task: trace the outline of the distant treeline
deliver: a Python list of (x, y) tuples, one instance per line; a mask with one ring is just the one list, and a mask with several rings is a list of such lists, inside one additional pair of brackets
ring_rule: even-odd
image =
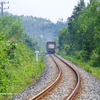
[(41, 17), (39, 18), (31, 16), (25, 16), (23, 15), (18, 17), (20, 18), (22, 23), (23, 23), (23, 26), (25, 30), (24, 30), (27, 35), (31, 37), (34, 42), (37, 43), (36, 48), (38, 50), (43, 52), (44, 50), (45, 52), (46, 42), (49, 41), (55, 41), (56, 37), (57, 39), (58, 37), (59, 32), (58, 34), (59, 29), (63, 28), (61, 27), (65, 27), (67, 26), (67, 22), (63, 23), (62, 21), (57, 21), (57, 23), (54, 23), (52, 22), (48, 19), (41, 18)]
[[(49, 41), (56, 41), (58, 37), (59, 32), (58, 34), (59, 29), (63, 28), (61, 27), (66, 27), (67, 25), (67, 21), (65, 22), (62, 21), (62, 19), (57, 21), (58, 22), (54, 23), (48, 19), (44, 18), (46, 19), (40, 17), (38, 18), (39, 17), (27, 16), (21, 15), (21, 16), (10, 14), (6, 12), (5, 14), (4, 12), (4, 16), (8, 16), (9, 14), (10, 18), (16, 18), (14, 19), (18, 18), (20, 21), (20, 23), (19, 23), (23, 28), (23, 32), (25, 33), (23, 37), (25, 41), (26, 41), (28, 46), (33, 50), (38, 50), (42, 52), (46, 51), (45, 50), (46, 42)], [(1, 13), (0, 15), (1, 17)]]

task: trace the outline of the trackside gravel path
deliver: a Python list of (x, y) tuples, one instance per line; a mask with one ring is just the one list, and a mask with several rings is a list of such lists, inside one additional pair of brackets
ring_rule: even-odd
[(27, 88), (23, 91), (12, 98), (9, 100), (29, 100), (29, 98), (30, 98), (34, 95), (35, 95), (44, 89), (54, 81), (57, 76), (58, 72), (58, 71), (55, 64), (54, 64), (52, 59), (51, 59), (49, 55), (48, 54), (45, 58), (45, 63), (46, 67), (43, 71), (39, 77), (36, 81), (36, 82), (32, 84)]
[[(34, 95), (35, 95), (40, 91), (47, 87), (57, 76), (58, 71), (57, 70), (57, 69), (54, 63), (48, 54), (45, 58), (45, 63), (46, 67), (43, 71), (39, 77), (36, 81), (36, 82), (32, 84), (27, 88), (23, 91), (10, 99), (11, 100), (29, 100), (29, 98), (33, 96)], [(75, 100), (100, 100), (100, 79), (97, 78), (87, 72), (74, 64), (67, 60), (59, 56), (62, 59), (66, 62), (71, 66), (76, 69), (79, 73), (81, 77), (81, 89), (80, 87), (79, 91), (74, 99)], [(58, 94), (54, 93), (55, 94), (48, 93), (48, 96), (43, 99), (44, 100), (61, 100), (65, 99), (63, 97), (64, 95), (59, 94), (62, 92), (67, 96), (69, 92), (65, 92), (67, 91), (66, 88), (63, 87), (64, 84), (66, 84), (66, 82), (64, 82), (63, 85), (61, 85), (59, 84), (60, 87), (58, 89), (52, 90), (54, 91), (58, 91)], [(66, 76), (67, 77), (69, 78), (67, 80), (66, 78), (68, 85), (70, 81), (70, 77), (73, 75), (67, 73)], [(71, 87), (69, 87), (69, 90), (71, 90)], [(62, 91), (61, 89), (62, 86)], [(64, 80), (63, 78), (62, 80)], [(67, 85), (66, 87), (68, 87)]]
[(71, 66), (76, 69), (79, 73), (81, 77), (81, 87), (77, 95), (74, 99), (75, 100), (100, 100), (100, 79), (99, 79), (87, 72), (76, 65), (69, 61), (59, 56), (61, 58)]

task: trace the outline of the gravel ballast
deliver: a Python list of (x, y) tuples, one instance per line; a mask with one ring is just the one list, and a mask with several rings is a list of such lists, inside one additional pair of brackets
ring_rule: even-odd
[(56, 57), (52, 55), (54, 59), (59, 66), (62, 71), (62, 75), (60, 80), (59, 83), (54, 87), (56, 88), (54, 88), (45, 96), (44, 96), (42, 100), (65, 100), (66, 96), (67, 98), (68, 96), (72, 91), (72, 89), (73, 91), (76, 85), (76, 82), (77, 80), (75, 72), (60, 60)]
[[(45, 59), (45, 63), (46, 67), (43, 71), (42, 73), (36, 81), (36, 82), (32, 84), (22, 92), (18, 94), (9, 100), (29, 100), (29, 98), (33, 96), (34, 95), (35, 95), (40, 91), (47, 87), (50, 83), (54, 81), (54, 80), (57, 76), (58, 71), (53, 61), (52, 60), (49, 55), (46, 55)], [(76, 69), (79, 73), (81, 77), (81, 89), (80, 87), (79, 91), (74, 99), (75, 100), (100, 100), (100, 79), (99, 79), (87, 72), (76, 65), (65, 59), (59, 56), (62, 59), (66, 62), (71, 66)], [(54, 95), (56, 94), (52, 94), (52, 96), (50, 93), (50, 97), (47, 98), (47, 100), (59, 100), (54, 98), (58, 98)], [(58, 96), (60, 96), (59, 93)], [(67, 88), (62, 88), (65, 89)], [(67, 81), (69, 81), (68, 79)], [(62, 98), (61, 100), (63, 100)]]
[(87, 72), (76, 65), (69, 61), (59, 56), (59, 57), (65, 61), (67, 63), (78, 71), (80, 75), (81, 79), (81, 88), (80, 88), (78, 93), (76, 97), (75, 96), (74, 100), (100, 100), (100, 79), (99, 79)]
[(45, 58), (45, 63), (46, 67), (43, 71), (39, 77), (36, 81), (36, 82), (32, 84), (22, 92), (18, 94), (9, 100), (29, 100), (29, 98), (30, 98), (38, 93), (44, 89), (54, 81), (57, 76), (58, 71), (55, 64), (54, 64), (52, 60), (49, 56), (48, 54)]

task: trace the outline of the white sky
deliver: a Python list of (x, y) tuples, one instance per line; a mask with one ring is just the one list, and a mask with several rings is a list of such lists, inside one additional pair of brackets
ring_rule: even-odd
[[(79, 0), (0, 0), (1, 1), (9, 1), (9, 4), (5, 4), (4, 7), (8, 7), (9, 5), (9, 10), (6, 10), (9, 12), (15, 15), (32, 15), (34, 18), (34, 16), (39, 17), (50, 19), (52, 22), (56, 22), (59, 18), (63, 18), (65, 22), (67, 19), (67, 18), (71, 16), (74, 6), (77, 5), (77, 4)], [(84, 0), (87, 5), (87, 2), (89, 2), (89, 0)]]

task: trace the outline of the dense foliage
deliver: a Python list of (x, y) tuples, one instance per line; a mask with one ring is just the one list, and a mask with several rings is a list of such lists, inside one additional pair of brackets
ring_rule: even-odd
[(75, 6), (74, 10), (71, 16), (71, 17), (68, 18), (68, 27), (63, 27), (59, 32), (59, 51), (61, 51), (65, 53), (65, 55), (69, 55), (74, 57), (74, 58), (85, 62), (90, 61), (91, 61), (91, 65), (96, 67), (100, 67), (100, 4), (99, 0), (90, 0), (90, 2), (87, 6), (86, 8), (84, 1), (85, 0), (80, 0), (80, 1), (77, 6)]
[(35, 54), (34, 50), (35, 50), (36, 43), (34, 43), (30, 37), (25, 34), (22, 26), (23, 26), (19, 18), (15, 16), (7, 14), (0, 18), (0, 98), (5, 95), (6, 96), (13, 95), (13, 93), (18, 93), (25, 89), (31, 82), (34, 82), (35, 78), (37, 78), (43, 69), (44, 67), (44, 55), (40, 57), (39, 58), (39, 63), (36, 63)]

